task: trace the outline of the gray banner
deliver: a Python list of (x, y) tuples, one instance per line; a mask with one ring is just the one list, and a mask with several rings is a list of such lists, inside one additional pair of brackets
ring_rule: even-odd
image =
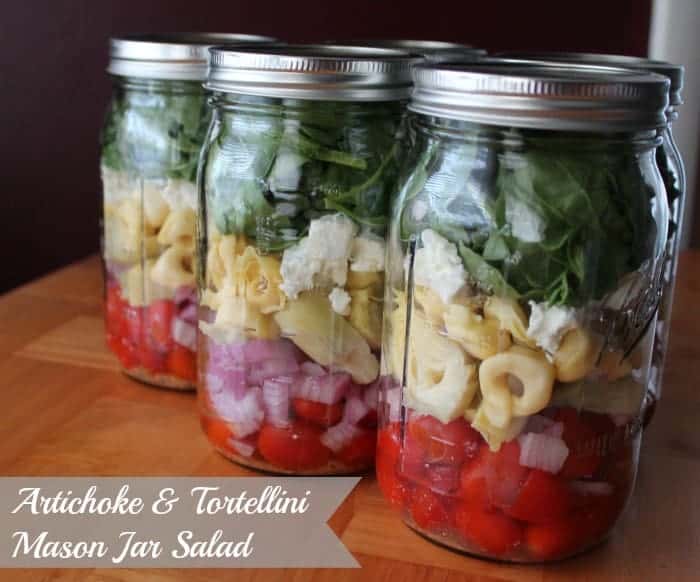
[(237, 478), (134, 478), (121, 477), (99, 478), (18, 478), (0, 478), (0, 567), (149, 567), (206, 568), (323, 567), (351, 568), (360, 566), (325, 522), (359, 481), (359, 477), (306, 478), (247, 477)]

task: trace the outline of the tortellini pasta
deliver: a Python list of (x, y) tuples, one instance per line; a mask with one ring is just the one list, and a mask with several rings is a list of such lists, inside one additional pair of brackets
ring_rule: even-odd
[(158, 242), (163, 245), (179, 245), (193, 252), (194, 248), (195, 221), (196, 219), (194, 211), (188, 207), (170, 212), (164, 222), (158, 234)]
[(450, 304), (444, 314), (444, 324), (448, 337), (460, 343), (470, 355), (480, 360), (488, 358), (508, 348), (511, 343), (510, 333), (501, 328), (497, 320), (485, 318), (475, 313), (467, 306), (456, 304)]
[(150, 273), (151, 280), (156, 283), (172, 289), (182, 286), (193, 286), (195, 282), (193, 259), (191, 252), (187, 249), (176, 245), (170, 247), (164, 251), (156, 261)]
[(161, 193), (161, 187), (159, 184), (145, 183), (143, 190), (143, 209), (145, 221), (148, 225), (154, 229), (158, 229), (164, 224), (170, 213), (170, 208), (167, 202), (163, 197)]
[(555, 369), (542, 352), (519, 346), (513, 346), (507, 350), (484, 360), (479, 367), (479, 379), (483, 401), (484, 411), (489, 421), (498, 428), (505, 428), (513, 417), (535, 414), (547, 406), (551, 398), (555, 377)]
[(598, 338), (578, 327), (566, 333), (553, 357), (557, 380), (561, 382), (572, 382), (582, 379), (593, 369), (600, 353), (601, 342)]
[(536, 346), (535, 342), (527, 335), (528, 323), (527, 317), (521, 306), (515, 300), (507, 298), (493, 296), (488, 298), (484, 305), (484, 316), (488, 319), (495, 320), (499, 322), (501, 328), (508, 331), (512, 337), (517, 343), (533, 348)]

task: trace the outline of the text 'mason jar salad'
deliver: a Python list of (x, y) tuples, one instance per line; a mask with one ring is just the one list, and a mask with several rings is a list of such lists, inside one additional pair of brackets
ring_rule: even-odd
[(683, 102), (681, 93), (683, 86), (684, 68), (679, 65), (661, 61), (629, 56), (586, 53), (564, 53), (509, 53), (504, 55), (520, 59), (539, 60), (620, 67), (656, 73), (667, 77), (670, 82), (669, 104), (666, 112), (667, 124), (662, 133), (662, 145), (656, 149), (657, 162), (665, 188), (669, 207), (669, 221), (665, 264), (663, 272), (663, 294), (659, 306), (650, 375), (647, 388), (644, 416), (644, 425), (648, 424), (652, 418), (662, 391), (662, 385), (665, 360), (668, 346), (675, 281), (681, 240), (685, 200), (686, 177), (683, 162), (672, 132), (672, 124), (678, 117), (678, 108)]
[(411, 89), (410, 66), (416, 61), (401, 51), (324, 45), (236, 50), (212, 48), (207, 88), (213, 93), (214, 115), (201, 158), (198, 254), (200, 258), (199, 365), (198, 391), (203, 429), (217, 450), (237, 463), (274, 472), (306, 474), (352, 473), (370, 468), (375, 456), (377, 388), (385, 265), (385, 238), (389, 200), (397, 174), (405, 105)]
[(454, 63), (416, 66), (415, 89), (409, 108), (415, 141), (400, 181), (389, 230), (376, 468), (381, 490), (411, 528), (440, 543), (475, 555), (521, 562), (554, 560), (578, 553), (606, 538), (633, 489), (641, 435), (640, 412), (648, 376), (668, 225), (668, 204), (655, 156), (665, 118), (669, 82), (661, 76), (600, 67)]
[(149, 383), (176, 389), (194, 388), (196, 356), (196, 294), (194, 268), (194, 249), (196, 194), (196, 170), (199, 152), (209, 123), (209, 113), (202, 83), (206, 76), (209, 45), (224, 43), (258, 43), (271, 40), (264, 37), (229, 34), (174, 34), (123, 37), (111, 39), (111, 57), (108, 70), (113, 79), (114, 87), (102, 134), (101, 169), (103, 188), (103, 253), (105, 276), (107, 342), (128, 375)]

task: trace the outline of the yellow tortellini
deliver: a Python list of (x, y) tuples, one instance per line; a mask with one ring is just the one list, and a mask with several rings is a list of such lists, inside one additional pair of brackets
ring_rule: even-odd
[(408, 375), (405, 395), (406, 405), (420, 412), (432, 415), (442, 422), (447, 423), (462, 415), (471, 403), (478, 389), (476, 365), (472, 363), (458, 344), (439, 334), (430, 323), (421, 317), (412, 317), (410, 329), (410, 348), (408, 358)]
[(515, 300), (507, 298), (493, 296), (488, 298), (484, 305), (484, 316), (488, 319), (495, 320), (499, 322), (501, 328), (508, 331), (516, 342), (529, 347), (534, 348), (536, 344), (527, 334), (528, 322), (527, 317), (521, 306)]
[(164, 223), (168, 217), (170, 212), (170, 208), (168, 204), (161, 194), (162, 185), (146, 183), (143, 190), (143, 209), (145, 222), (154, 229), (160, 228)]
[(155, 262), (150, 272), (150, 277), (153, 282), (173, 289), (182, 286), (193, 286), (195, 282), (193, 259), (191, 251), (185, 248), (177, 246), (172, 246), (165, 250)]
[(122, 201), (116, 206), (110, 205), (105, 205), (104, 216), (105, 255), (107, 259), (115, 260), (121, 262), (135, 262), (140, 260), (142, 251), (147, 259), (153, 257), (159, 253), (160, 247), (154, 229), (143, 224), (140, 204), (134, 199), (129, 198)]
[(510, 334), (500, 327), (498, 320), (485, 318), (475, 313), (467, 306), (456, 304), (450, 304), (444, 314), (444, 324), (448, 337), (460, 343), (470, 355), (480, 360), (488, 358), (508, 348), (511, 343)]
[(428, 320), (435, 325), (442, 326), (443, 322), (443, 318), (447, 307), (440, 297), (430, 288), (423, 286), (416, 286), (414, 290), (415, 302), (422, 310)]
[(566, 333), (553, 357), (557, 380), (561, 382), (572, 382), (582, 379), (593, 369), (600, 353), (601, 343), (599, 339), (581, 328), (577, 327)]
[(281, 309), (285, 306), (286, 297), (279, 287), (282, 282), (280, 271), (280, 262), (276, 257), (259, 255), (255, 248), (248, 246), (242, 254), (238, 257), (234, 277), (238, 277), (241, 289), (247, 302), (259, 309), (261, 313), (270, 313)]
[(518, 436), (523, 430), (528, 421), (527, 417), (512, 417), (508, 423), (503, 427), (498, 427), (491, 423), (485, 409), (482, 403), (471, 416), (472, 418), (467, 417), (471, 422), (472, 427), (480, 433), (489, 446), (492, 451), (497, 452), (503, 443), (511, 440)]
[(369, 287), (375, 287), (379, 290), (381, 290), (383, 283), (383, 275), (381, 272), (373, 271), (358, 271), (348, 270), (347, 274), (346, 285), (345, 285), (348, 290), (359, 289), (365, 289)]
[(349, 292), (351, 299), (350, 314), (348, 318), (353, 327), (364, 337), (373, 349), (379, 349), (381, 343), (382, 321), (382, 306), (380, 298), (375, 296), (372, 288), (366, 288), (362, 289), (351, 289)]
[(550, 400), (555, 379), (555, 368), (542, 352), (519, 346), (513, 346), (507, 350), (484, 360), (479, 367), (479, 379), (483, 401), (484, 413), (492, 424), (498, 428), (505, 428), (514, 416), (522, 416), (534, 414), (545, 408)]
[(277, 339), (280, 335), (280, 330), (274, 319), (270, 316), (262, 313), (240, 296), (223, 295), (219, 299), (219, 303), (214, 322), (216, 328), (239, 330), (241, 335), (250, 335), (263, 339)]
[(189, 208), (183, 208), (170, 212), (167, 216), (158, 234), (158, 242), (164, 246), (177, 244), (192, 251), (194, 250), (194, 241), (196, 217), (194, 211)]

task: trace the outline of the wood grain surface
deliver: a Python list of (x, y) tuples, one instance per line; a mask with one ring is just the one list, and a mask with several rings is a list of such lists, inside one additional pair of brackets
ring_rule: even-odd
[[(504, 581), (683, 581), (700, 580), (700, 390), (696, 387), (700, 349), (695, 341), (700, 323), (700, 252), (689, 252), (682, 256), (663, 400), (651, 426), (644, 435), (637, 487), (626, 515), (608, 543), (578, 558), (547, 566), (515, 566), (469, 558), (432, 544), (409, 530), (383, 501), (374, 478), (367, 475), (331, 520), (331, 525), (363, 567), (355, 570), (254, 570), (90, 569), (0, 570), (1, 581), (108, 581), (155, 582), (235, 580), (239, 582), (298, 581), (326, 582), (353, 581), (487, 582)], [(217, 476), (253, 474), (214, 453), (199, 428), (193, 395), (145, 387), (120, 374), (117, 363), (104, 346), (101, 310), (102, 284), (99, 260), (91, 257), (0, 297), (0, 387), (3, 391), (0, 430), (0, 475), (140, 475)]]

